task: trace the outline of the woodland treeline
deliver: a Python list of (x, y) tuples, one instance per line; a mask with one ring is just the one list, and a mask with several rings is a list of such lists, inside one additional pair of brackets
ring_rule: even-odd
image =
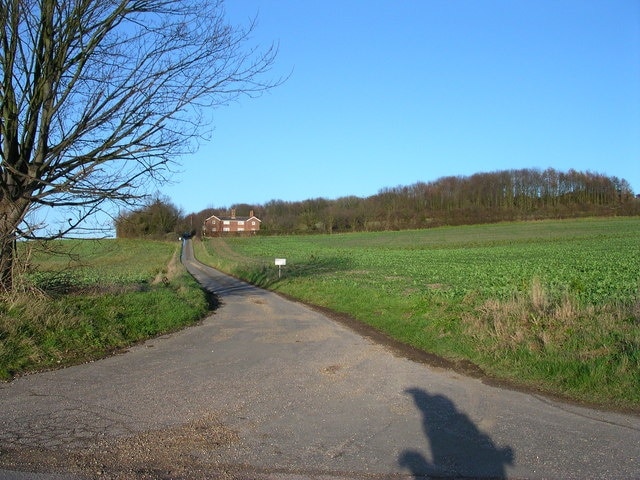
[(365, 198), (349, 196), (333, 200), (318, 198), (295, 202), (273, 200), (263, 205), (237, 204), (221, 208), (210, 208), (180, 217), (173, 231), (199, 233), (204, 220), (212, 214), (224, 215), (233, 207), (239, 216), (247, 215), (251, 209), (262, 222), (260, 234), (327, 233), (413, 229), (443, 226), (521, 220), (554, 219), (589, 216), (640, 215), (640, 199), (635, 196), (627, 180), (596, 173), (576, 171), (561, 172), (550, 168), (545, 170), (530, 169), (510, 170), (475, 174), (471, 176), (449, 176), (430, 182), (382, 189), (375, 195)]

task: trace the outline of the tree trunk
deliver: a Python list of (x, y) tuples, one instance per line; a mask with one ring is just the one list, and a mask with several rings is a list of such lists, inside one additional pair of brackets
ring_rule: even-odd
[(15, 247), (17, 236), (16, 232), (28, 209), (29, 203), (26, 199), (15, 201), (8, 200), (5, 198), (0, 199), (0, 291), (11, 291), (14, 285), (14, 280), (13, 276), (16, 257), (16, 251)]
[(3, 236), (2, 240), (0, 243), (0, 291), (8, 291), (12, 289), (13, 285), (13, 267), (15, 251), (14, 248), (14, 241), (11, 239)]

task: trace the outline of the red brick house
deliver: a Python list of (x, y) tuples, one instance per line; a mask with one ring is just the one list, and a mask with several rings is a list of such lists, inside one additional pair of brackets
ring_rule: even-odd
[(224, 234), (253, 234), (260, 230), (261, 221), (254, 214), (253, 210), (250, 212), (248, 217), (244, 217), (236, 216), (234, 208), (229, 216), (223, 216), (213, 215), (207, 218), (204, 222), (202, 232), (203, 237), (212, 236), (218, 236)]

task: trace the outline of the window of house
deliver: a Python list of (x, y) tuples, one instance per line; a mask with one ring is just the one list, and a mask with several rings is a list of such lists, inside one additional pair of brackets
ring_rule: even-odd
[(226, 220), (222, 223), (225, 225), (230, 225), (230, 221)]

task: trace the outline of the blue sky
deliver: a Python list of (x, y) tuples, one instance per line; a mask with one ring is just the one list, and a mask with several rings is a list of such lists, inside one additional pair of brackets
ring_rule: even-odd
[(627, 179), (636, 193), (640, 193), (640, 0), (227, 0), (226, 8), (231, 24), (245, 24), (257, 14), (259, 22), (253, 39), (264, 45), (279, 41), (280, 53), (272, 76), (292, 74), (286, 83), (257, 99), (244, 99), (213, 112), (213, 138), (201, 144), (197, 152), (179, 159), (182, 172), (174, 177), (176, 183), (159, 189), (186, 213), (238, 203), (263, 204), (271, 200), (299, 201), (319, 197), (331, 199), (349, 195), (367, 197), (386, 187), (432, 181), (444, 176), (522, 168), (546, 168), (587, 170)]

